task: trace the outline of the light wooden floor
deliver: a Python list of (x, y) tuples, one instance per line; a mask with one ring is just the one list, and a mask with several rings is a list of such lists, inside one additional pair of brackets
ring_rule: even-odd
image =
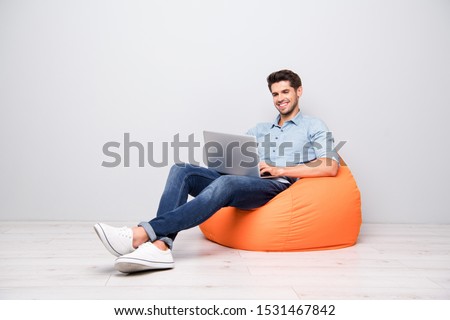
[[(109, 254), (97, 238), (92, 228), (93, 222), (0, 222), (0, 299), (260, 299), (450, 299), (450, 225), (383, 225), (367, 224), (363, 225), (359, 243), (353, 247), (329, 251), (282, 253), (251, 252), (231, 249), (207, 241), (197, 228), (181, 233), (175, 244), (174, 255), (176, 266), (173, 270), (126, 275), (116, 272), (113, 268), (114, 257)], [(111, 223), (119, 227), (126, 223)]]

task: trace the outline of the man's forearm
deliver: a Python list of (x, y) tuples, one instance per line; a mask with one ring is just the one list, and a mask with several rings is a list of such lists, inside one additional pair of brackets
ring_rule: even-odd
[(283, 167), (277, 168), (281, 170), (279, 170), (279, 176), (287, 176), (297, 178), (322, 177), (329, 177), (336, 176), (339, 168), (337, 161), (327, 158), (321, 158), (310, 162), (306, 164), (301, 164), (296, 166), (290, 167)]

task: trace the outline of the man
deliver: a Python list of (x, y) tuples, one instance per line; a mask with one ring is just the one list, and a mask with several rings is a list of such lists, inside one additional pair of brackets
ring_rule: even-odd
[[(156, 217), (148, 222), (143, 222), (132, 228), (115, 228), (102, 223), (96, 224), (94, 228), (106, 248), (114, 255), (118, 256), (115, 262), (115, 269), (125, 273), (147, 270), (172, 268), (174, 264), (171, 249), (178, 232), (201, 224), (222, 207), (232, 206), (244, 209), (250, 209), (262, 206), (279, 193), (286, 189), (298, 178), (332, 176), (337, 175), (339, 158), (333, 149), (333, 139), (325, 124), (317, 118), (305, 116), (300, 112), (299, 101), (302, 94), (302, 86), (300, 76), (289, 70), (282, 70), (270, 74), (267, 79), (275, 107), (279, 113), (274, 123), (259, 124), (247, 133), (256, 136), (258, 143), (258, 150), (261, 161), (260, 166), (261, 175), (270, 174), (274, 178), (266, 179), (243, 176), (223, 175), (213, 170), (188, 164), (176, 164), (171, 169), (159, 205)], [(187, 203), (188, 194), (195, 197)]]

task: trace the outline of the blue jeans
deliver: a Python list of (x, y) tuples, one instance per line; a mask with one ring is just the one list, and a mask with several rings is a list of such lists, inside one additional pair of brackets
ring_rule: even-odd
[[(145, 229), (151, 241), (162, 240), (171, 248), (178, 232), (198, 225), (205, 221), (222, 207), (231, 206), (243, 209), (252, 209), (262, 206), (279, 193), (288, 188), (289, 184), (270, 179), (263, 179), (255, 177), (228, 175), (223, 175), (213, 170), (188, 164), (176, 164), (171, 168), (164, 191), (160, 200), (157, 216), (149, 222), (142, 222), (138, 225)], [(189, 195), (193, 196), (193, 200), (187, 201)]]

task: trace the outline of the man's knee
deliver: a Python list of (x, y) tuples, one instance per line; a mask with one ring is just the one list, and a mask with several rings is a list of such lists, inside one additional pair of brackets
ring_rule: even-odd
[(177, 163), (173, 165), (172, 166), (170, 170), (170, 175), (183, 176), (184, 176), (191, 173), (197, 171), (195, 170), (199, 170), (200, 167), (187, 163)]
[(175, 172), (184, 171), (188, 170), (191, 165), (187, 163), (174, 163), (171, 168), (171, 172)]

